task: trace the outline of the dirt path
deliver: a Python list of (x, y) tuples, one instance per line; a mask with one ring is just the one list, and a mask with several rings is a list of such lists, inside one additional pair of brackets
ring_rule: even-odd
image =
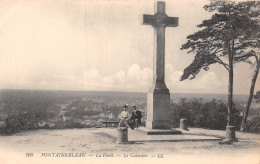
[[(215, 141), (180, 142), (136, 142), (138, 143), (124, 145), (116, 143), (116, 138), (107, 135), (107, 131), (115, 130), (103, 128), (98, 129), (92, 128), (94, 129), (74, 129), (52, 130), (39, 130), (20, 133), (12, 136), (0, 136), (0, 160), (6, 162), (0, 164), (12, 163), (12, 157), (20, 157), (25, 160), (26, 153), (34, 153), (34, 157), (26, 162), (31, 162), (39, 157), (41, 162), (46, 159), (41, 157), (42, 153), (86, 153), (89, 159), (96, 160), (100, 159), (96, 155), (113, 154), (113, 161), (121, 160), (125, 153), (129, 156), (133, 156), (127, 160), (129, 161), (134, 160), (146, 160), (150, 159), (159, 160), (158, 156), (162, 153), (164, 158), (158, 162), (165, 162), (173, 158), (181, 160), (185, 159), (186, 163), (193, 162), (197, 160), (201, 163), (203, 159), (216, 159), (216, 162), (220, 160), (228, 161), (243, 162), (243, 158), (248, 163), (250, 163), (249, 158), (252, 163), (258, 163), (259, 159), (259, 135), (255, 134), (243, 133), (237, 132), (236, 134), (240, 142), (236, 142), (231, 145), (222, 145)], [(216, 131), (201, 129), (192, 129), (193, 133), (223, 137), (223, 131)], [(140, 157), (145, 155), (148, 157)], [(69, 158), (68, 161), (73, 159)], [(53, 160), (53, 158), (48, 158)]]

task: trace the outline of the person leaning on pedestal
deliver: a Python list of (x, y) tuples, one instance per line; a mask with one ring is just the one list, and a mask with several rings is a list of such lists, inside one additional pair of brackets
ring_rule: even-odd
[(125, 104), (123, 107), (123, 111), (121, 112), (120, 119), (121, 119), (119, 123), (118, 128), (123, 127), (127, 127), (132, 129), (133, 130), (134, 130), (133, 126), (130, 125), (131, 119), (129, 112), (127, 111), (128, 105), (129, 104)]
[(142, 116), (141, 112), (138, 110), (137, 109), (135, 105), (133, 106), (133, 110), (131, 118), (134, 122), (135, 126), (135, 128), (138, 128), (138, 124), (141, 124), (141, 120)]

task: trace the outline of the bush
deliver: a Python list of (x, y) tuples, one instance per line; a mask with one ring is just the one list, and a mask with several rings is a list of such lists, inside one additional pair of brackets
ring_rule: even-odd
[[(178, 104), (174, 103), (171, 104), (170, 116), (172, 123), (173, 127), (179, 127), (179, 122), (181, 118), (186, 118), (188, 121), (188, 125), (192, 127), (200, 127), (214, 129), (222, 130), (226, 129), (227, 121), (227, 106), (222, 101), (218, 101), (214, 99), (210, 102), (203, 103), (203, 99), (194, 98), (188, 101), (184, 98), (181, 98)], [(236, 126), (238, 129), (242, 119), (243, 118), (239, 116), (239, 112), (240, 111), (236, 110), (235, 105), (234, 105), (232, 121), (234, 126)]]
[(206, 128), (215, 129), (219, 129), (223, 130), (226, 129), (227, 121), (227, 109), (226, 105), (222, 102), (221, 101), (211, 100), (213, 101), (204, 104), (203, 107), (204, 114), (203, 115), (203, 123), (198, 126), (201, 126)]
[(38, 122), (37, 118), (36, 118), (34, 113), (29, 112), (25, 112), (17, 111), (16, 112), (9, 114), (5, 120), (6, 127), (5, 128), (5, 132), (8, 133), (14, 133), (26, 130), (34, 129), (38, 128)]
[(73, 121), (74, 120), (69, 120), (64, 122), (64, 127), (62, 128), (85, 128), (85, 125), (84, 125), (79, 122)]
[(259, 134), (260, 130), (260, 116), (257, 116), (251, 120), (248, 120), (246, 124), (246, 131), (251, 132), (258, 132)]
[(189, 126), (196, 126), (200, 123), (202, 115), (202, 99), (193, 98), (193, 99), (188, 102), (186, 98), (181, 98), (178, 104), (172, 103), (171, 105), (170, 116), (172, 123), (173, 126), (175, 127), (179, 127), (179, 125), (180, 119), (185, 118), (189, 121), (188, 122)]

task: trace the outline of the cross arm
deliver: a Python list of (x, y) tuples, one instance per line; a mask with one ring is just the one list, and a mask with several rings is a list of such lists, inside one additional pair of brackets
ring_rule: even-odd
[(155, 25), (164, 24), (165, 26), (172, 27), (177, 27), (178, 25), (178, 18), (176, 17), (169, 17), (165, 14), (151, 15), (144, 14), (143, 17), (143, 24), (146, 25), (150, 25), (154, 26)]
[(143, 14), (143, 24), (146, 25), (154, 25), (156, 22), (156, 17), (153, 15), (151, 15)]
[(178, 25), (178, 17), (167, 17), (166, 22), (167, 22), (167, 26), (170, 27), (177, 27)]

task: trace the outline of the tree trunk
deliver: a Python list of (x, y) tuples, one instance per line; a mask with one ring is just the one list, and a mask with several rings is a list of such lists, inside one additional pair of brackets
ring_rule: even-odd
[(234, 57), (233, 53), (234, 45), (234, 40), (233, 38), (231, 45), (230, 44), (230, 39), (228, 42), (228, 48), (229, 64), (229, 77), (228, 94), (228, 109), (227, 113), (228, 111), (227, 118), (227, 126), (231, 126), (233, 125), (232, 122), (232, 117), (233, 101), (233, 63)]
[(244, 131), (244, 130), (246, 127), (246, 123), (250, 107), (253, 97), (255, 84), (258, 76), (260, 64), (260, 59), (257, 59), (256, 57), (257, 62), (256, 60), (256, 67), (252, 80), (251, 84), (249, 97), (247, 102), (243, 118), (240, 128), (240, 131)]
[(233, 98), (233, 56), (234, 55), (230, 54), (229, 59), (229, 78), (228, 93), (228, 109), (227, 122), (227, 126), (232, 126), (232, 116), (233, 100), (232, 102)]

